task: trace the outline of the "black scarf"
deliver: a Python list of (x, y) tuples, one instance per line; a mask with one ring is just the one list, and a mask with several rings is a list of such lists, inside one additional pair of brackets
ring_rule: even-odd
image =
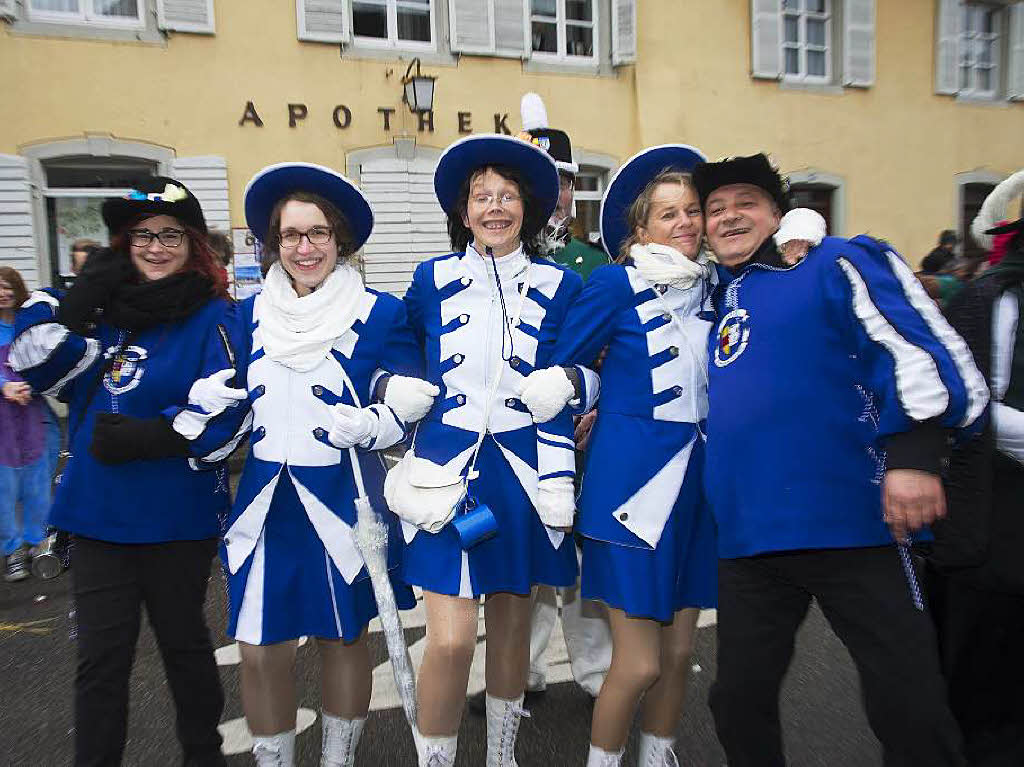
[(749, 258), (741, 263), (731, 267), (727, 267), (728, 271), (735, 275), (739, 274), (752, 264), (761, 264), (767, 266), (779, 268), (787, 268), (788, 266), (783, 260), (781, 255), (775, 243), (773, 236), (769, 236)]
[(114, 294), (107, 309), (105, 321), (114, 326), (133, 332), (140, 332), (156, 326), (181, 320), (193, 314), (215, 296), (215, 288), (211, 280), (199, 272), (188, 270), (155, 281), (127, 282), (120, 285)]

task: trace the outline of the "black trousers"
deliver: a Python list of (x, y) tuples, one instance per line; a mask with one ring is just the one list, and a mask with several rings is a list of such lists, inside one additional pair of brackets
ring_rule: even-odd
[(965, 764), (958, 726), (948, 707), (929, 615), (914, 608), (897, 549), (891, 547), (802, 551), (719, 561), (718, 674), (710, 694), (710, 706), (730, 767), (782, 767), (785, 763), (779, 714), (780, 687), (793, 655), (795, 635), (814, 597), (837, 635), (848, 649), (859, 672), (867, 719), (883, 747), (886, 765), (905, 767), (942, 767)]
[(160, 651), (176, 710), (177, 734), (184, 750), (184, 765), (220, 766), (226, 764), (220, 750), (221, 738), (217, 728), (225, 702), (203, 609), (212, 560), (217, 548), (215, 539), (128, 545), (76, 537), (73, 552), (74, 593), (78, 626), (78, 663), (75, 684), (75, 767), (115, 767), (121, 763), (125, 743), (129, 698), (129, 683), (144, 605)]
[(976, 767), (1019, 767), (1024, 764), (1024, 594), (999, 592), (975, 583), (965, 574), (949, 576), (930, 570), (929, 575), (929, 603), (937, 628), (942, 668), (947, 680), (951, 707), (963, 731), (969, 763)]

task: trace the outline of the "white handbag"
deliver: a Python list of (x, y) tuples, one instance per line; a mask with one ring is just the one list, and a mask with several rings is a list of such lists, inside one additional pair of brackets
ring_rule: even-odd
[[(409, 449), (399, 462), (387, 472), (384, 485), (384, 497), (390, 509), (401, 519), (429, 533), (437, 533), (453, 519), (467, 495), (469, 481), (476, 478), (475, 464), (488, 426), (491, 409), (505, 366), (499, 354), (498, 366), (487, 397), (483, 421), (473, 453), (465, 473), (457, 472), (415, 454), (415, 435)], [(531, 260), (526, 272), (517, 310), (509, 325), (510, 331), (518, 326), (530, 285), (529, 278), (532, 265)]]

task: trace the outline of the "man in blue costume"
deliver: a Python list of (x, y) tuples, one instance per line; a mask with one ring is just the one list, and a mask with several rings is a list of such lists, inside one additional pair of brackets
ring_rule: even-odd
[(901, 258), (885, 244), (864, 236), (848, 240), (828, 236), (793, 267), (784, 262), (772, 238), (788, 205), (784, 182), (763, 154), (697, 165), (695, 178), (705, 215), (708, 240), (721, 265), (722, 283), (715, 296), (716, 324), (711, 335), (706, 489), (719, 530), (718, 674), (710, 699), (718, 733), (732, 767), (785, 765), (779, 717), (779, 690), (793, 653), (795, 634), (814, 598), (852, 656), (859, 671), (868, 721), (882, 744), (886, 765), (964, 765), (960, 732), (947, 704), (932, 627), (923, 606), (907, 547), (909, 536), (945, 514), (940, 472), (949, 430), (972, 428), (985, 411), (988, 390), (963, 340), (950, 328)]

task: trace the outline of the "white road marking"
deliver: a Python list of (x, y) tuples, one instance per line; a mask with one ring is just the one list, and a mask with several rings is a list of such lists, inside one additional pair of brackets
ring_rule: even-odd
[[(243, 717), (227, 721), (217, 727), (223, 737), (222, 752), (226, 755), (233, 755), (251, 752), (253, 744), (252, 736)], [(318, 718), (317, 711), (305, 708), (298, 708), (296, 715), (296, 727), (297, 733), (301, 733), (311, 727)]]

